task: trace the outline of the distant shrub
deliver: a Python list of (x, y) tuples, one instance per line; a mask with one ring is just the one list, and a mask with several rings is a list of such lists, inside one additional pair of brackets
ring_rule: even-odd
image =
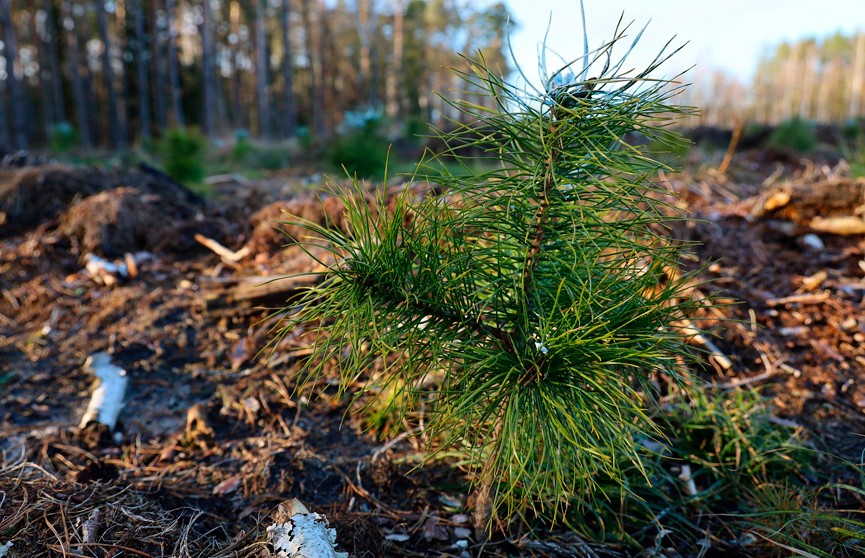
[(69, 122), (61, 122), (52, 128), (50, 136), (50, 143), (52, 151), (56, 153), (65, 153), (71, 150), (77, 146), (79, 141), (79, 135), (74, 127)]
[(250, 141), (248, 131), (244, 130), (237, 130), (235, 133), (235, 143), (230, 156), (232, 163), (237, 164), (246, 164), (255, 148)]
[(207, 143), (206, 138), (198, 131), (194, 129), (174, 129), (167, 132), (161, 142), (161, 153), (165, 172), (178, 181), (185, 184), (198, 183), (204, 179), (204, 154)]
[(839, 143), (839, 147), (844, 158), (847, 162), (850, 168), (851, 175), (855, 178), (859, 178), (865, 176), (865, 119), (861, 118), (847, 120), (841, 130), (841, 140)]
[(813, 124), (798, 117), (779, 124), (771, 134), (768, 139), (767, 146), (771, 147), (803, 154), (807, 153), (815, 149), (818, 143), (816, 133)]
[(274, 170), (287, 167), (290, 162), (290, 154), (288, 149), (280, 146), (268, 146), (258, 145), (250, 140), (248, 134), (244, 129), (235, 133), (236, 140), (230, 156), (232, 164), (236, 167), (242, 167), (246, 169), (257, 169)]
[(256, 150), (255, 157), (255, 164), (256, 168), (268, 170), (275, 170), (287, 167), (290, 162), (289, 154), (286, 149), (279, 147), (265, 147)]
[(859, 117), (861, 118), (852, 118), (847, 120), (841, 128), (841, 136), (843, 141), (860, 141), (865, 139), (865, 118)]
[(351, 175), (356, 175), (360, 178), (368, 178), (376, 176), (380, 176), (384, 173), (388, 152), (388, 142), (380, 133), (380, 121), (376, 119), (369, 119), (357, 128), (336, 139), (330, 146), (328, 157), (331, 164), (340, 169), (344, 169)]
[(413, 116), (406, 119), (404, 131), (405, 138), (413, 142), (420, 142), (423, 137), (430, 134), (430, 129), (428, 124), (420, 117)]

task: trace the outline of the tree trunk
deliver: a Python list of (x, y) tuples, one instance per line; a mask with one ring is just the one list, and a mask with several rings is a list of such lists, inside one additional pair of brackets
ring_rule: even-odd
[(316, 74), (318, 94), (313, 100), (315, 129), (317, 138), (324, 139), (327, 133), (327, 115), (326, 111), (328, 92), (326, 86), (327, 68), (327, 50), (329, 35), (329, 31), (325, 5), (323, 0), (316, 1), (318, 29), (317, 54), (314, 58), (317, 62), (318, 66)]
[(256, 83), (260, 136), (265, 139), (270, 139), (270, 128), (269, 101), (267, 93), (268, 81), (268, 54), (265, 21), (266, 0), (259, 0), (256, 7), (255, 23), (256, 45)]
[(121, 116), (119, 111), (111, 55), (111, 44), (108, 32), (107, 15), (104, 0), (100, 0), (97, 10), (97, 21), (98, 29), (103, 48), (102, 55), (102, 69), (104, 85), (106, 91), (108, 118), (108, 127), (112, 147), (121, 150), (127, 146), (123, 129)]
[(167, 57), (163, 56), (164, 50), (164, 38), (169, 33), (165, 25), (160, 25), (159, 8), (159, 0), (152, 0), (152, 19), (154, 23), (152, 28), (151, 55), (153, 78), (153, 94), (155, 122), (161, 133), (167, 129), (168, 125), (167, 107), (165, 98), (166, 88), (166, 66), (165, 61)]
[(850, 87), (850, 93), (847, 111), (848, 118), (855, 118), (862, 115), (861, 105), (863, 94), (863, 84), (865, 84), (865, 50), (865, 31), (860, 31), (855, 38), (855, 51), (852, 70), (850, 74), (852, 77)]
[(30, 20), (33, 26), (32, 35), (32, 45), (37, 50), (36, 57), (39, 66), (38, 77), (40, 92), (38, 103), (42, 117), (42, 122), (45, 139), (50, 138), (52, 129), (58, 121), (55, 111), (55, 104), (52, 86), (54, 79), (49, 70), (49, 55), (50, 45), (53, 40), (52, 36), (48, 31), (48, 21), (50, 17), (50, 12), (44, 12), (44, 18), (40, 26), (39, 13), (43, 11), (41, 6), (35, 3), (31, 6), (32, 11)]
[(0, 156), (11, 149), (11, 142), (8, 112), (6, 98), (6, 80), (0, 80)]
[(811, 118), (813, 114), (812, 108), (816, 77), (817, 53), (816, 45), (803, 45), (803, 65), (800, 77), (802, 84), (799, 113), (800, 118), (805, 119)]
[(11, 108), (12, 141), (15, 148), (26, 149), (28, 140), (24, 118), (26, 113), (23, 97), (22, 68), (17, 56), (17, 47), (9, 0), (0, 0), (0, 24), (3, 28), (4, 32), (3, 38), (5, 43), (5, 57), (8, 76), (6, 80)]
[(404, 105), (402, 101), (403, 44), (404, 38), (404, 11), (403, 0), (395, 0), (392, 45), (392, 66), (386, 77), (386, 104), (388, 116), (393, 119), (400, 120), (404, 117)]
[[(309, 65), (309, 92), (312, 121), (312, 134), (316, 141), (322, 141), (324, 134), (324, 122), (323, 118), (324, 106), (322, 96), (323, 92), (319, 79), (321, 71), (321, 57), (316, 55), (314, 49), (314, 37), (322, 35), (322, 28), (316, 34), (312, 23), (312, 16), (310, 12), (310, 0), (301, 0), (301, 13), (304, 25), (306, 42), (305, 48)], [(318, 49), (320, 54), (322, 49)]]
[(86, 66), (82, 64), (77, 21), (69, 5), (69, 0), (60, 0), (62, 25), (66, 31), (66, 56), (67, 68), (72, 86), (73, 98), (81, 140), (85, 148), (91, 148), (93, 144), (89, 116), (88, 104), (86, 96), (83, 71)]
[(242, 94), (242, 85), (241, 62), (242, 50), (240, 44), (240, 31), (241, 7), (238, 0), (232, 0), (229, 6), (229, 16), (231, 33), (235, 40), (229, 42), (231, 53), (232, 72), (231, 81), (232, 94), (231, 111), (233, 116), (232, 120), (235, 128), (238, 129), (248, 127), (246, 118), (243, 111)]
[(52, 104), (54, 116), (57, 122), (67, 122), (67, 117), (63, 91), (62, 77), (59, 51), (60, 41), (60, 28), (57, 24), (59, 15), (55, 9), (54, 0), (44, 0), (43, 7), (46, 13), (45, 29), (47, 41), (45, 45), (47, 61), (51, 79)]
[(283, 54), (282, 68), (283, 80), (283, 96), (284, 112), (283, 121), (284, 125), (283, 132), (285, 137), (292, 138), (295, 134), (295, 105), (293, 87), (293, 75), (292, 54), (290, 36), (290, 0), (282, 0), (281, 7), (281, 23)]
[(185, 127), (185, 121), (182, 106), (181, 87), (178, 64), (178, 58), (176, 44), (177, 33), (176, 24), (175, 4), (174, 0), (166, 0), (166, 21), (169, 32), (168, 41), (168, 52), (169, 86), (171, 93), (172, 105), (175, 118), (175, 125), (179, 128)]
[(202, 36), (202, 56), (203, 112), (202, 119), (204, 131), (207, 136), (211, 137), (216, 133), (215, 124), (215, 118), (217, 111), (215, 99), (216, 89), (214, 81), (213, 46), (213, 27), (212, 23), (213, 15), (210, 0), (203, 0), (202, 6), (203, 14), (202, 22), (200, 31)]
[(140, 140), (147, 141), (151, 135), (149, 86), (149, 79), (147, 67), (149, 62), (147, 43), (144, 21), (144, 9), (141, 0), (133, 0), (132, 7), (134, 14), (135, 53), (138, 87), (138, 117)]
[(115, 36), (118, 47), (121, 71), (119, 76), (120, 84), (120, 91), (118, 97), (118, 106), (119, 124), (124, 147), (128, 146), (130, 140), (129, 131), (129, 101), (132, 97), (130, 90), (131, 85), (125, 61), (130, 47), (130, 41), (128, 31), (126, 3), (130, 0), (112, 0), (116, 6), (115, 12), (116, 16), (115, 23)]
[(371, 97), (374, 89), (371, 73), (372, 64), (371, 55), (371, 44), (370, 36), (373, 30), (371, 28), (371, 21), (373, 17), (373, 9), (372, 0), (357, 0), (357, 33), (360, 44), (358, 82), (358, 88), (366, 94), (366, 104), (373, 105), (375, 100)]

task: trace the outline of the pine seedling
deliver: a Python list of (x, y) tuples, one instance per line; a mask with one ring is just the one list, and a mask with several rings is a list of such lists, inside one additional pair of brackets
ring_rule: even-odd
[[(626, 59), (639, 40), (626, 40), (626, 28), (617, 27), (614, 39), (581, 57), (550, 74), (541, 60), (544, 90), (522, 89), (497, 76), (478, 58), (461, 75), (473, 92), (484, 91), (493, 103), (453, 102), (471, 124), (440, 135), (449, 146), (473, 144), (482, 150), (489, 170), (450, 175), (444, 164), (436, 179), (443, 194), (415, 198), (407, 193), (387, 203), (381, 194), (373, 204), (356, 190), (338, 194), (347, 208), (342, 230), (304, 223), (335, 258), (321, 283), (285, 312), (281, 335), (301, 327), (314, 330), (313, 352), (298, 383), (304, 386), (335, 364), (343, 390), (385, 392), (397, 411), (416, 410), (423, 401), (425, 435), (433, 441), (430, 450), (458, 456), (471, 473), (476, 520), (526, 518), (536, 514), (559, 521), (571, 505), (591, 503), (611, 481), (625, 485), (622, 468), (641, 470), (638, 440), (660, 436), (647, 410), (658, 395), (659, 377), (681, 381), (685, 333), (675, 326), (700, 304), (684, 294), (688, 276), (675, 272), (682, 246), (668, 237), (671, 209), (663, 201), (668, 194), (652, 182), (663, 165), (644, 154), (637, 142), (673, 145), (683, 141), (665, 127), (686, 110), (669, 102), (679, 86), (650, 76), (668, 56), (665, 48), (643, 72), (627, 72)], [(474, 162), (455, 149), (448, 153), (470, 170)]]

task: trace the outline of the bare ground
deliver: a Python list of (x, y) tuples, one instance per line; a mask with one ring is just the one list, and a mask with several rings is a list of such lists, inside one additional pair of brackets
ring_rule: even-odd
[[(617, 545), (591, 546), (564, 530), (478, 540), (471, 531), (466, 502), (467, 481), (458, 470), (439, 463), (417, 470), (421, 441), (405, 436), (390, 442), (375, 436), (323, 379), (319, 387), (325, 396), (309, 399), (294, 395), (292, 378), (305, 358), (303, 331), (289, 334), (269, 359), (261, 351), (271, 339), (272, 311), (289, 294), (278, 288), (267, 298), (236, 287), (315, 268), (316, 263), (270, 228), (283, 207), (314, 221), (339, 226), (339, 209), (328, 199), (322, 209), (297, 178), (279, 174), (253, 184), (230, 182), (217, 185), (214, 199), (205, 203), (158, 174), (44, 166), (0, 171), (0, 303), (0, 542), (13, 541), (12, 556), (270, 556), (265, 529), (277, 504), (294, 497), (328, 516), (338, 532), (340, 547), (355, 556), (552, 556), (629, 555), (633, 552)], [(834, 178), (855, 185), (842, 168), (819, 167), (802, 162), (774, 161), (757, 152), (739, 156), (726, 176), (707, 170), (663, 178), (694, 217), (676, 232), (701, 244), (689, 265), (706, 265), (703, 290), (718, 297), (702, 325), (713, 330), (719, 355), (706, 358), (700, 377), (724, 387), (759, 386), (775, 405), (779, 420), (804, 428), (821, 447), (858, 463), (865, 429), (865, 321), (860, 309), (865, 293), (865, 257), (861, 236), (821, 234), (822, 248), (805, 238), (813, 218), (826, 212), (793, 195), (779, 215), (764, 207), (768, 195), (780, 186), (802, 188)], [(91, 392), (92, 376), (82, 367), (87, 355), (105, 350), (132, 380), (116, 435), (89, 435), (76, 429)], [(85, 272), (86, 254), (117, 260), (144, 251), (133, 278), (118, 278)], [(193, 239), (197, 233), (226, 247), (223, 258)], [(853, 197), (840, 212), (858, 216), (864, 201)], [(706, 556), (728, 554), (722, 540)], [(692, 555), (685, 548), (666, 555)]]

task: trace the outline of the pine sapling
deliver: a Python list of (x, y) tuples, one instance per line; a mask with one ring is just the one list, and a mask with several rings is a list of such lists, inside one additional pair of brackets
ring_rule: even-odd
[[(665, 128), (686, 110), (669, 102), (679, 86), (650, 76), (667, 57), (668, 44), (643, 72), (628, 72), (625, 63), (642, 32), (628, 45), (620, 26), (613, 39), (569, 64), (549, 74), (542, 59), (543, 90), (519, 88), (488, 69), (482, 58), (468, 62), (470, 70), (460, 74), (473, 92), (484, 91), (490, 103), (452, 102), (470, 124), (440, 134), (448, 146), (472, 144), (482, 149), (489, 170), (450, 175), (443, 165), (436, 179), (441, 194), (416, 198), (407, 193), (386, 204), (382, 193), (372, 205), (357, 190), (341, 192), (348, 224), (341, 230), (304, 223), (335, 258), (321, 283), (285, 312), (280, 334), (302, 327), (315, 332), (313, 352), (299, 381), (302, 386), (335, 362), (343, 390), (352, 390), (376, 362), (379, 376), (359, 390), (389, 393), (403, 413), (424, 404), (425, 432), (432, 450), (459, 454), (471, 473), (476, 519), (487, 528), (495, 517), (504, 520), (534, 514), (557, 520), (572, 506), (591, 503), (610, 481), (623, 483), (622, 468), (639, 469), (638, 440), (659, 435), (647, 409), (658, 393), (658, 377), (681, 380), (685, 333), (676, 325), (700, 304), (684, 295), (688, 276), (675, 273), (682, 245), (667, 237), (672, 210), (663, 202), (669, 194), (652, 182), (663, 165), (646, 156), (639, 142), (675, 145), (683, 140)], [(471, 170), (476, 162), (455, 149), (448, 154)]]

